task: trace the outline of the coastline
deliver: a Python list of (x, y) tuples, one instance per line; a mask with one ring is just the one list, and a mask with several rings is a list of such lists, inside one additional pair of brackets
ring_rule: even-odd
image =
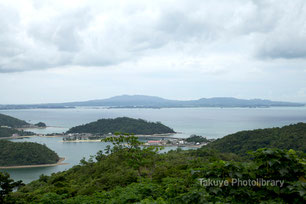
[[(144, 135), (133, 135), (133, 136), (141, 138), (151, 138), (149, 137), (161, 138), (168, 137), (175, 134), (181, 134), (179, 133), (162, 133), (164, 134), (160, 134)], [(78, 143), (83, 142), (101, 142), (101, 141), (103, 138), (99, 139), (91, 140), (90, 139), (78, 140), (63, 140), (59, 142), (62, 142)]]
[[(143, 144), (143, 146), (151, 146), (166, 147), (185, 147), (196, 148), (200, 148), (205, 145), (149, 145)], [(93, 142), (93, 143), (97, 142), (101, 142), (101, 140), (72, 140), (70, 141), (61, 141), (59, 142), (70, 143), (76, 143), (89, 142)]]
[(29, 135), (27, 136), (18, 136), (12, 137), (14, 136), (6, 137), (0, 137), (0, 141), (2, 139), (17, 139), (28, 138), (33, 137), (38, 135)]
[(27, 168), (32, 168), (45, 167), (49, 167), (61, 165), (65, 165), (69, 163), (64, 163), (62, 162), (66, 159), (64, 157), (60, 157), (60, 158), (57, 163), (52, 164), (48, 164), (32, 165), (26, 165), (10, 166), (0, 166), (0, 169), (12, 169)]
[(46, 136), (38, 135), (29, 135), (27, 136), (18, 136), (12, 137), (14, 136), (6, 137), (0, 137), (0, 141), (2, 139), (20, 139), (24, 138), (37, 137), (51, 138), (58, 137), (63, 137), (63, 135)]
[(39, 137), (50, 138), (63, 137), (65, 136), (62, 135), (56, 135), (48, 136), (44, 135), (46, 136), (39, 135), (35, 135)]
[(63, 128), (59, 126), (47, 126), (43, 127), (33, 126), (31, 127), (22, 127), (16, 128), (14, 129), (21, 130), (35, 129), (39, 129), (54, 128)]
[(98, 139), (100, 140), (70, 140), (64, 141), (62, 140), (58, 142), (65, 142), (66, 143), (67, 142), (74, 143), (89, 142), (101, 142), (102, 139)]
[(177, 134), (182, 134), (179, 132), (175, 132), (173, 133), (168, 133), (156, 134), (148, 135), (144, 135), (138, 134), (140, 135), (133, 135), (136, 137), (166, 137)]

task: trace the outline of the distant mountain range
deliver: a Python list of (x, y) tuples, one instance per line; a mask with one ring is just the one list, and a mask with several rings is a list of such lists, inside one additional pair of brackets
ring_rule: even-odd
[(305, 104), (301, 103), (286, 102), (266, 100), (260, 99), (252, 99), (248, 100), (244, 99), (239, 99), (231, 97), (225, 97), (203, 98), (196, 100), (172, 100), (166, 99), (159, 97), (154, 96), (136, 95), (120, 95), (122, 96), (117, 96), (106, 99), (93, 100), (77, 102), (57, 103), (40, 104), (18, 105), (0, 105), (0, 109), (9, 109), (50, 108), (74, 108), (78, 106), (101, 106), (111, 108), (157, 108), (180, 107), (274, 107), (278, 106), (283, 107), (294, 107), (305, 106)]

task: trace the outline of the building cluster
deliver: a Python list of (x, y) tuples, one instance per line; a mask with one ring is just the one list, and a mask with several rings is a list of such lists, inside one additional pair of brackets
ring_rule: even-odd
[[(208, 144), (212, 140), (204, 140), (201, 142), (189, 141), (185, 138), (161, 137), (163, 138), (153, 137), (147, 137), (141, 136), (143, 137), (138, 137), (145, 141), (144, 145), (149, 146), (175, 146), (182, 147), (189, 146), (200, 147)], [(63, 141), (72, 141), (93, 140), (100, 140), (110, 136), (114, 136), (112, 133), (100, 135), (99, 134), (83, 133), (71, 133), (63, 135)]]
[(150, 145), (163, 146), (177, 146), (181, 147), (188, 146), (203, 146), (209, 144), (205, 142), (202, 143), (198, 142), (187, 142), (186, 139), (182, 138), (183, 139), (175, 138), (166, 138), (168, 139), (156, 140), (149, 140), (144, 144), (150, 146)]
[(87, 140), (92, 140), (101, 139), (105, 138), (105, 135), (100, 135), (88, 133), (70, 133), (66, 135), (64, 135), (63, 140), (64, 141), (70, 141)]

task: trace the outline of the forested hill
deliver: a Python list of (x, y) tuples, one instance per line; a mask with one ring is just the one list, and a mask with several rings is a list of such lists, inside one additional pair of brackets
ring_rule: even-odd
[(101, 119), (97, 121), (93, 122), (87, 124), (74, 127), (67, 131), (67, 133), (84, 133), (103, 134), (114, 133), (119, 132), (133, 134), (142, 134), (146, 135), (157, 134), (171, 133), (175, 133), (174, 130), (164, 125), (159, 122), (153, 123), (155, 122), (150, 122), (140, 119), (136, 119), (125, 117), (118, 117), (120, 118), (110, 119)]
[(0, 138), (3, 137), (10, 137), (14, 134), (18, 134), (20, 136), (26, 136), (35, 135), (35, 133), (27, 131), (22, 131), (24, 130), (19, 131), (19, 130), (13, 128), (1, 127), (0, 128)]
[(296, 124), (285, 126), (281, 128), (273, 128), (259, 129), (248, 131), (241, 131), (234, 134), (228, 135), (220, 139), (218, 139), (202, 148), (210, 148), (226, 153), (235, 153), (239, 155), (245, 155), (247, 151), (251, 151), (266, 147), (285, 149), (292, 149), (304, 152), (306, 152), (306, 123), (300, 123)]
[[(305, 190), (303, 180), (305, 176), (305, 159), (299, 154), (292, 150), (282, 150), (260, 149), (253, 153), (253, 160), (240, 162), (236, 160), (237, 156), (201, 149), (184, 151), (180, 149), (163, 154), (157, 154), (157, 147), (141, 147), (137, 138), (119, 137), (106, 139), (113, 142), (114, 147), (105, 149), (106, 155), (101, 151), (95, 156), (87, 161), (84, 159), (77, 165), (66, 171), (55, 173), (50, 176), (41, 175), (39, 179), (21, 188), (16, 192), (9, 194), (4, 194), (4, 200), (8, 203), (18, 203), (22, 204), (35, 203), (99, 203), (103, 204), (114, 203), (118, 204), (133, 203), (183, 204), (208, 203), (305, 203)], [(267, 185), (262, 182), (262, 178), (269, 181), (282, 181), (283, 184)], [(248, 184), (237, 184), (237, 180), (250, 182)], [(220, 183), (217, 181), (229, 181)]]
[(30, 124), (22, 120), (9, 116), (8, 115), (0, 114), (0, 126), (6, 126), (14, 128), (18, 128), (22, 127), (26, 125), (28, 125)]
[(0, 166), (11, 166), (28, 165), (51, 164), (56, 163), (59, 159), (58, 155), (52, 150), (45, 146), (37, 143), (27, 142), (13, 142), (4, 140), (0, 140)]

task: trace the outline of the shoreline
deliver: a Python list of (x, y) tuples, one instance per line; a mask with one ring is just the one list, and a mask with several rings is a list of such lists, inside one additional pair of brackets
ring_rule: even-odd
[[(151, 146), (166, 147), (182, 147), (197, 148), (201, 148), (202, 146), (206, 146), (202, 144), (198, 145), (152, 145), (144, 144), (141, 146)], [(71, 143), (76, 143), (89, 142), (98, 143), (96, 142), (101, 142), (101, 140), (72, 140), (68, 141), (60, 141), (58, 142)]]
[(34, 126), (32, 127), (22, 127), (16, 128), (14, 129), (20, 130), (35, 129), (39, 129), (54, 128), (63, 128), (65, 127), (57, 126), (48, 126), (42, 127)]
[(18, 136), (12, 137), (14, 136), (6, 137), (0, 137), (0, 141), (2, 139), (20, 139), (34, 137), (39, 137), (50, 138), (59, 137), (63, 137), (63, 135), (46, 136), (38, 135), (29, 135), (27, 136)]
[(57, 163), (51, 164), (47, 164), (31, 165), (26, 165), (10, 166), (0, 166), (0, 169), (12, 169), (27, 168), (32, 168), (45, 167), (49, 167), (61, 165), (66, 165), (69, 163), (64, 163), (62, 162), (66, 159), (64, 157), (60, 157)]
[[(172, 137), (168, 137), (176, 134), (182, 134), (179, 132), (175, 132), (177, 133), (166, 133), (160, 134), (144, 135), (132, 135), (139, 138), (163, 138), (165, 137), (170, 138), (174, 138)], [(63, 140), (59, 142), (81, 143), (82, 142), (101, 142), (102, 139), (105, 139), (103, 138), (99, 139), (95, 139), (91, 140), (92, 139), (75, 140)]]
[(65, 140), (58, 141), (61, 142), (65, 142), (66, 143), (67, 142), (74, 143), (89, 142), (101, 142), (102, 139), (98, 140), (72, 140), (68, 141), (70, 140), (64, 141)]
[(17, 139), (28, 138), (38, 136), (36, 135), (30, 135), (26, 136), (18, 136), (12, 137), (14, 136), (6, 137), (0, 137), (0, 141), (2, 139)]

